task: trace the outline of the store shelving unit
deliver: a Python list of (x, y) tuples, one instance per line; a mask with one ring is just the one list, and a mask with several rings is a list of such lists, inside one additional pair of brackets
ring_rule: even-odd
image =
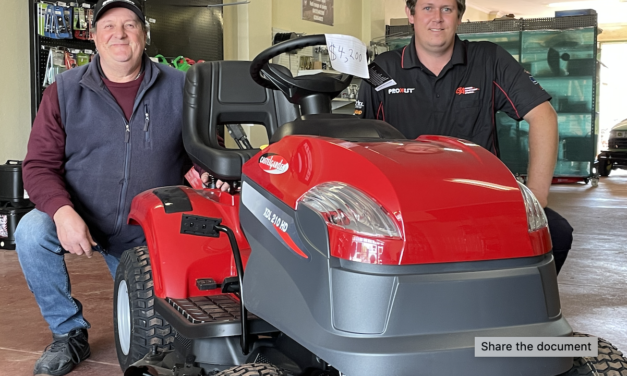
[[(31, 117), (34, 119), (38, 109), (44, 90), (43, 84), (46, 71), (46, 65), (50, 47), (64, 47), (62, 48), (85, 50), (83, 49), (94, 50), (95, 46), (94, 41), (75, 39), (54, 39), (38, 35), (38, 15), (37, 4), (41, 1), (37, 0), (29, 0), (30, 46), (31, 56), (30, 60), (31, 70), (30, 85), (31, 83)], [(95, 7), (97, 0), (82, 0), (79, 4), (85, 3)], [(55, 4), (57, 2), (49, 2)]]

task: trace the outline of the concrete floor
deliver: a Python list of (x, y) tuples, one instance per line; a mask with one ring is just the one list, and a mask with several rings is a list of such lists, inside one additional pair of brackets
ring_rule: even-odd
[[(580, 184), (556, 185), (552, 186), (551, 207), (568, 219), (575, 230), (573, 247), (559, 277), (559, 284), (563, 312), (574, 330), (605, 338), (623, 351), (627, 351), (627, 289), (625, 282), (627, 273), (627, 171), (613, 171), (610, 177), (602, 179), (597, 188)], [(0, 250), (0, 338), (0, 375), (31, 376), (34, 363), (51, 340), (51, 336), (21, 273), (15, 252)], [(92, 354), (88, 360), (80, 364), (72, 374), (78, 376), (99, 376), (122, 375), (115, 355), (112, 319), (112, 282), (103, 259), (98, 256), (91, 259), (69, 255), (67, 262), (71, 276), (74, 295), (85, 305), (85, 316), (93, 326), (89, 332)]]

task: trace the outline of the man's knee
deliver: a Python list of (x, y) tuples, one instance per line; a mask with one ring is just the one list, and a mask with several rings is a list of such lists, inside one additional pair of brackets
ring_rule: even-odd
[(43, 248), (55, 252), (61, 251), (59, 242), (56, 231), (56, 227), (53, 221), (47, 214), (35, 209), (34, 209), (21, 218), (15, 232), (16, 250), (18, 253), (23, 252), (31, 252), (38, 248)]

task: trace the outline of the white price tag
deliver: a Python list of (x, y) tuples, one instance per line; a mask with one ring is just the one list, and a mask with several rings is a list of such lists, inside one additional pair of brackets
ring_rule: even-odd
[(352, 36), (337, 34), (325, 34), (329, 57), (332, 67), (337, 71), (367, 79), (369, 78), (367, 62), (367, 49), (365, 44), (358, 39)]

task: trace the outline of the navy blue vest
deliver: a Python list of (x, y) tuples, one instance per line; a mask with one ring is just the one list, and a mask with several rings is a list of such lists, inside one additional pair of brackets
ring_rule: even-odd
[(86, 222), (94, 239), (111, 254), (120, 255), (124, 250), (146, 243), (141, 227), (126, 224), (131, 202), (134, 196), (150, 188), (181, 184), (183, 180), (184, 168), (191, 164), (183, 148), (181, 131), (183, 118), (182, 114), (185, 74), (167, 66), (154, 63), (144, 55), (144, 77), (137, 94), (132, 115), (128, 123), (122, 110), (101, 79), (98, 68), (99, 60), (98, 54), (91, 64), (64, 72), (56, 78), (62, 123), (66, 134), (65, 151), (65, 180), (75, 209)]

